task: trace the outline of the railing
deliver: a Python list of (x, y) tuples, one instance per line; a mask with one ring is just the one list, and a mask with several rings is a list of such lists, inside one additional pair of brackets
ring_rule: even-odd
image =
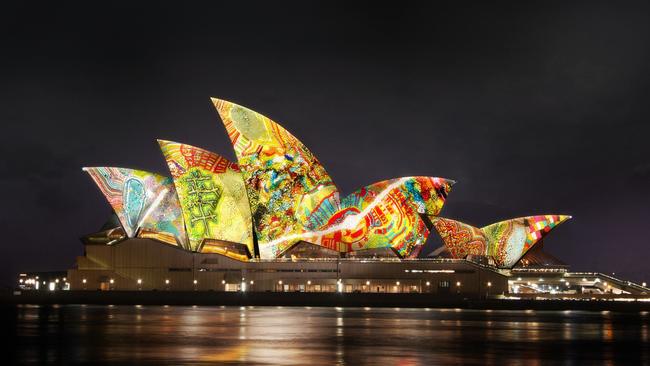
[(604, 278), (620, 286), (625, 287), (625, 286), (630, 287), (636, 290), (650, 293), (650, 288), (641, 285), (630, 281), (625, 281), (603, 273), (597, 272), (569, 272), (568, 275), (578, 277), (586, 277), (590, 276), (593, 277), (599, 277)]
[(463, 263), (467, 262), (472, 263), (477, 263), (463, 259), (435, 258), (416, 258), (412, 259), (390, 258), (298, 258), (294, 259), (290, 258), (277, 258), (275, 259), (251, 259), (250, 262), (258, 262), (262, 263), (271, 262), (271, 263), (278, 262), (421, 262), (444, 263)]
[(251, 263), (330, 263), (334, 264), (343, 263), (418, 263), (422, 264), (426, 263), (437, 264), (466, 264), (483, 269), (502, 273), (505, 271), (492, 265), (480, 263), (472, 260), (464, 259), (438, 258), (410, 258), (406, 259), (398, 258), (294, 258), (296, 259), (288, 258), (262, 259), (256, 258), (250, 260)]

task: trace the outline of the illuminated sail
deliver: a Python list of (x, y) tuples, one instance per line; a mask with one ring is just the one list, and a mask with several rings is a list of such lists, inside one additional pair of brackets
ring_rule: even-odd
[(563, 215), (537, 215), (511, 219), (489, 225), (479, 229), (467, 224), (445, 218), (431, 217), (430, 219), (453, 258), (463, 258), (468, 255), (485, 255), (492, 258), (497, 266), (501, 268), (512, 268), (528, 250), (547, 234), (558, 225), (571, 218), (571, 216)]
[(285, 239), (318, 228), (310, 227), (311, 217), (321, 206), (338, 202), (338, 190), (323, 167), (312, 153), (296, 138), (282, 127), (270, 119), (249, 109), (226, 101), (212, 98), (212, 100), (224, 124), (235, 151), (247, 190), (261, 254), (263, 258), (272, 258), (282, 253), (297, 241)]
[[(162, 140), (158, 140), (161, 149), (166, 160), (174, 181), (185, 221), (191, 250), (205, 252), (222, 252), (227, 255), (231, 254), (239, 259), (244, 254), (240, 252), (226, 253), (224, 248), (228, 248), (227, 243), (239, 243), (245, 245), (250, 256), (254, 253), (250, 209), (245, 188), (238, 166), (219, 155), (194, 146)], [(220, 244), (214, 241), (228, 242)]]
[(153, 236), (171, 244), (178, 244), (182, 247), (187, 248), (187, 238), (176, 192), (171, 178), (144, 171), (124, 168), (110, 167), (92, 167), (84, 169), (91, 177), (113, 208), (128, 237), (141, 236)]

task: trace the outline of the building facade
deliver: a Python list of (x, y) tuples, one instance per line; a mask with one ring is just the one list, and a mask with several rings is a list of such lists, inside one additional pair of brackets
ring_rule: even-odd
[(93, 244), (85, 245), (85, 255), (77, 258), (76, 268), (68, 270), (67, 277), (71, 290), (122, 290), (225, 291), (276, 292), (324, 292), (427, 293), (445, 295), (475, 296), (502, 295), (507, 292), (508, 277), (494, 268), (466, 260), (448, 259), (348, 258), (290, 258), (267, 260), (240, 261), (220, 254), (190, 252), (150, 239), (134, 238), (113, 245)]

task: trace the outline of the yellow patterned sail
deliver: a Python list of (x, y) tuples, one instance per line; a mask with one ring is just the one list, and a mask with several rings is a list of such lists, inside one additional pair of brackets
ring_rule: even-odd
[(254, 254), (250, 209), (245, 187), (238, 166), (222, 156), (194, 146), (162, 140), (158, 141), (172, 175), (184, 217), (191, 250), (202, 252), (216, 252), (242, 259), (242, 252), (227, 252), (228, 245), (218, 245), (213, 241), (223, 241), (229, 243), (239, 243), (247, 246), (249, 255)]
[(289, 238), (317, 228), (309, 226), (314, 212), (320, 210), (321, 206), (339, 202), (339, 193), (331, 178), (313, 154), (298, 139), (272, 120), (254, 111), (230, 102), (213, 98), (212, 100), (224, 124), (235, 151), (248, 194), (260, 251), (262, 258), (275, 258), (298, 241), (282, 238)]

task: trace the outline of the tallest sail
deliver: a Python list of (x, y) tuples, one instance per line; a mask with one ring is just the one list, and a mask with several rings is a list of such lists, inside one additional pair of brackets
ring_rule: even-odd
[(212, 98), (213, 103), (218, 111), (233, 145), (247, 188), (261, 255), (265, 258), (271, 258), (284, 251), (297, 241), (292, 239), (282, 240), (317, 227), (309, 227), (311, 215), (323, 205), (338, 205), (339, 193), (331, 178), (317, 159), (304, 144), (281, 126), (270, 119), (247, 108), (223, 100)]

